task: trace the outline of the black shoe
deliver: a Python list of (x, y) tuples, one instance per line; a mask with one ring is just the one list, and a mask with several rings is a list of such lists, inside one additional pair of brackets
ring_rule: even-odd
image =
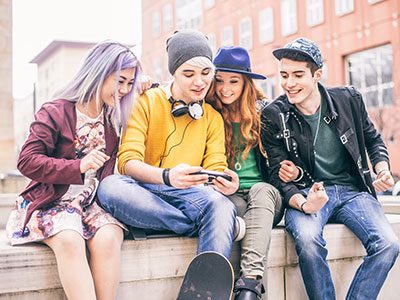
[(235, 294), (236, 294), (234, 299), (237, 300), (256, 300), (260, 299), (262, 295), (265, 291), (263, 284), (259, 281), (254, 279), (242, 277), (241, 277), (236, 281), (234, 289)]

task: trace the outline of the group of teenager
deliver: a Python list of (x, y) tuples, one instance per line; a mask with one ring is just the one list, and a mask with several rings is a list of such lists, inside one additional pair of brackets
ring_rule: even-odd
[[(30, 134), (19, 155), (18, 170), (32, 180), (17, 200), (7, 224), (7, 235), (12, 245), (41, 241), (55, 252), (61, 282), (68, 299), (115, 299), (119, 282), (121, 247), (124, 236), (131, 226), (153, 231), (171, 231), (179, 235), (198, 237), (197, 253), (215, 251), (229, 258), (233, 241), (241, 238), (240, 276), (235, 283), (235, 300), (260, 299), (265, 291), (262, 280), (265, 273), (272, 227), (281, 221), (285, 210), (285, 228), (293, 238), (306, 291), (310, 299), (335, 299), (335, 291), (326, 258), (327, 251), (322, 229), (328, 222), (343, 223), (359, 238), (366, 250), (367, 255), (353, 278), (346, 299), (376, 299), (385, 280), (399, 253), (399, 243), (376, 197), (376, 191), (388, 190), (394, 184), (390, 169), (387, 149), (368, 116), (361, 94), (352, 87), (328, 88), (321, 84), (323, 60), (318, 46), (311, 40), (299, 38), (272, 52), (278, 61), (281, 86), (284, 94), (270, 102), (253, 80), (266, 80), (265, 76), (252, 72), (249, 54), (243, 47), (220, 47), (214, 58), (206, 35), (194, 30), (178, 30), (167, 40), (168, 68), (173, 79), (166, 85), (148, 89), (141, 80), (141, 64), (129, 48), (116, 42), (107, 41), (97, 44), (89, 53), (75, 77), (39, 109), (30, 128)], [(225, 172), (229, 179), (219, 175), (211, 181), (201, 170)], [(368, 158), (376, 177), (373, 181), (369, 170)], [(113, 174), (117, 163), (118, 174)], [(91, 253), (87, 260), (86, 249)]]

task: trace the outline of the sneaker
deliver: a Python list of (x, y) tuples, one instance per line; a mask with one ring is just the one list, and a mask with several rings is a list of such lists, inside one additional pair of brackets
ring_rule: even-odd
[(265, 290), (263, 284), (259, 281), (254, 279), (242, 277), (241, 277), (236, 281), (234, 289), (235, 296), (234, 300), (256, 300), (260, 299), (265, 292)]
[(240, 217), (236, 216), (235, 221), (235, 226), (234, 230), (233, 241), (236, 242), (241, 240), (244, 238), (246, 230), (246, 225), (244, 220)]

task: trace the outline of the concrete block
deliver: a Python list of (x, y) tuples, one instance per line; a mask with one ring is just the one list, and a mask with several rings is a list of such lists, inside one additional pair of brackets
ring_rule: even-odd
[(266, 292), (261, 299), (265, 300), (285, 300), (285, 267), (269, 267), (267, 271), (263, 278), (263, 282)]
[(15, 202), (17, 198), (17, 194), (0, 194), (0, 230), (5, 228), (11, 209)]
[[(197, 238), (179, 237), (150, 239), (139, 241), (125, 240), (122, 249), (122, 262), (121, 281), (118, 293), (118, 299), (175, 299), (187, 267), (190, 261), (195, 255), (197, 244)], [(0, 233), (0, 299), (65, 299), (59, 279), (54, 254), (46, 245), (34, 244), (12, 247), (8, 243), (3, 229)], [(297, 257), (294, 251), (293, 243), (282, 228), (273, 229), (269, 258), (269, 267), (263, 280), (268, 292), (262, 299), (282, 300), (286, 299), (301, 300), (307, 298), (302, 278), (297, 263)], [(344, 299), (346, 293), (358, 266), (362, 263), (363, 255), (362, 248), (355, 236), (342, 225), (330, 224), (325, 227), (325, 233), (329, 254), (328, 261), (336, 289), (338, 299)], [(396, 288), (400, 279), (400, 263), (397, 262), (394, 269), (390, 272), (379, 299), (395, 299), (398, 294)], [(231, 260), (237, 276), (239, 269), (239, 243), (234, 243)], [(398, 237), (400, 235), (400, 215), (387, 215)]]
[(289, 266), (285, 268), (285, 291), (286, 299), (284, 300), (308, 300), (302, 277), (300, 270), (298, 266)]

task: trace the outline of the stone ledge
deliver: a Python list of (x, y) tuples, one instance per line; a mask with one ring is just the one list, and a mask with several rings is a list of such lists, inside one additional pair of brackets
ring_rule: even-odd
[[(139, 241), (127, 240), (123, 243), (121, 281), (118, 299), (174, 299), (177, 294), (182, 278), (191, 259), (195, 255), (197, 239), (184, 237), (150, 239)], [(0, 233), (0, 299), (3, 295), (9, 299), (63, 299), (63, 294), (57, 272), (56, 262), (53, 253), (47, 246), (38, 244), (11, 247), (7, 242), (4, 229)], [(283, 228), (273, 229), (270, 252), (268, 259), (269, 267), (263, 283), (268, 286), (268, 299), (307, 299), (297, 264), (297, 257), (295, 253), (292, 240), (288, 237)], [(359, 241), (345, 226), (337, 224), (330, 224), (325, 227), (324, 235), (327, 241), (327, 247), (329, 252), (328, 259), (337, 291), (337, 299), (343, 298), (357, 267), (362, 261), (362, 257), (365, 253)], [(382, 293), (382, 299), (397, 299), (394, 295), (396, 283), (400, 281), (400, 265), (398, 261), (393, 271), (389, 275), (388, 280)], [(400, 215), (387, 215), (397, 235), (400, 236)], [(239, 244), (235, 243), (231, 260), (237, 272), (239, 266)]]
[(3, 193), (5, 194), (0, 193), (0, 229), (4, 229), (12, 207), (14, 203), (18, 196), (18, 194), (12, 193)]

